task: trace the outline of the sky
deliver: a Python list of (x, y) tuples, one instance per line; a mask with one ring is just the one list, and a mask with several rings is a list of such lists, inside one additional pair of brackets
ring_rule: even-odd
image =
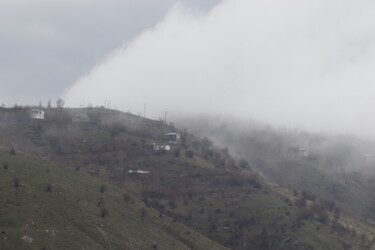
[(95, 106), (110, 102), (111, 107), (143, 115), (146, 104), (146, 116), (150, 118), (163, 117), (166, 110), (171, 121), (176, 114), (226, 113), (255, 119), (271, 124), (302, 128), (308, 130), (341, 133), (352, 133), (375, 136), (375, 104), (373, 79), (375, 75), (375, 5), (371, 0), (347, 1), (270, 0), (266, 1), (245, 0), (199, 1), (147, 0), (127, 1), (32, 1), (0, 1), (0, 53), (0, 75), (1, 99), (10, 104), (14, 102), (37, 102), (41, 99), (64, 97), (68, 106), (77, 107), (90, 104)]
[[(55, 100), (63, 95), (64, 91), (75, 83), (77, 79), (86, 74), (97, 64), (116, 48), (128, 43), (145, 30), (152, 28), (162, 19), (177, 0), (73, 0), (0, 0), (0, 104), (4, 103), (9, 106), (16, 104), (28, 105), (42, 103), (46, 104), (49, 99)], [(182, 0), (194, 8), (205, 11), (220, 0)]]

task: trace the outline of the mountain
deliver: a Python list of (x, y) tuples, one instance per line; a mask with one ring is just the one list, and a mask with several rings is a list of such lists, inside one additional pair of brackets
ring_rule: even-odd
[[(21, 238), (25, 236), (37, 239), (43, 230), (65, 232), (45, 239), (28, 243), (47, 248), (64, 248), (68, 245), (57, 245), (62, 241), (73, 246), (98, 247), (110, 246), (113, 250), (125, 247), (131, 249), (150, 249), (156, 243), (160, 249), (180, 248), (201, 249), (219, 249), (219, 245), (233, 249), (365, 249), (370, 247), (374, 240), (375, 228), (369, 223), (350, 217), (335, 203), (306, 190), (292, 190), (276, 184), (260, 172), (252, 161), (232, 157), (227, 147), (218, 147), (209, 139), (199, 137), (164, 123), (117, 111), (99, 108), (75, 109), (46, 109), (45, 119), (31, 119), (29, 108), (1, 109), (0, 128), (0, 143), (3, 147), (0, 160), (5, 164), (2, 183), (8, 183), (1, 189), (9, 204), (9, 210), (2, 213), (0, 219), (9, 222), (4, 234), (16, 236), (4, 236), (1, 244), (23, 244)], [(163, 135), (169, 131), (181, 134), (181, 144), (167, 143)], [(38, 225), (37, 221), (44, 221), (34, 233), (29, 233), (30, 220)], [(153, 146), (169, 146), (171, 150), (155, 150)], [(24, 198), (11, 198), (16, 191)], [(70, 240), (69, 233), (83, 240)], [(61, 229), (67, 227), (74, 228), (77, 232)], [(29, 190), (35, 190), (36, 195), (28, 194)], [(26, 215), (29, 207), (31, 220)], [(18, 176), (16, 171), (12, 167), (20, 168)], [(259, 155), (249, 151), (248, 155)], [(58, 224), (55, 218), (62, 218)], [(24, 199), (24, 203), (16, 203)]]
[[(375, 142), (369, 138), (359, 138), (353, 135), (333, 135), (318, 133), (310, 133), (296, 129), (276, 128), (253, 121), (242, 121), (232, 117), (216, 116), (203, 118), (186, 120), (182, 122), (195, 133), (207, 136), (213, 140), (219, 145), (226, 145), (232, 153), (249, 161), (251, 165), (275, 184), (289, 189), (310, 192), (322, 198), (335, 202), (345, 213), (373, 224), (375, 218), (373, 213), (375, 202), (373, 195), (375, 188)], [(306, 152), (301, 155), (301, 151)]]

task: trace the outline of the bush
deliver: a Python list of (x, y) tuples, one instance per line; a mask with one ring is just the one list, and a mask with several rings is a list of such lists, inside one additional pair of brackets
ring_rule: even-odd
[(16, 153), (15, 149), (12, 147), (11, 147), (9, 152), (10, 152), (11, 155), (15, 155)]
[(174, 156), (176, 157), (180, 157), (181, 153), (181, 150), (178, 148), (174, 150)]
[(326, 224), (329, 222), (329, 216), (327, 211), (325, 207), (319, 203), (314, 203), (311, 207), (311, 208), (316, 215), (318, 216), (318, 220), (323, 223)]
[(191, 150), (187, 150), (185, 153), (186, 156), (190, 158), (194, 157), (194, 152)]
[(128, 204), (129, 204), (129, 202), (131, 199), (129, 195), (125, 194), (123, 196), (124, 201)]
[(239, 167), (242, 169), (249, 169), (250, 168), (249, 164), (246, 160), (242, 159), (239, 161)]
[(107, 190), (107, 187), (104, 185), (103, 184), (100, 188), (100, 192), (103, 193)]
[(243, 185), (243, 181), (240, 177), (236, 176), (231, 176), (233, 177), (228, 178), (226, 183), (228, 186), (232, 186), (233, 188), (233, 186), (242, 187)]
[(144, 221), (144, 217), (147, 215), (147, 211), (143, 208), (141, 210), (141, 217), (142, 223)]
[(108, 210), (106, 208), (102, 208), (101, 211), (101, 217), (104, 218), (107, 216), (108, 216)]
[(13, 182), (15, 188), (18, 188), (19, 186), (19, 181), (16, 177)]
[(314, 212), (309, 208), (303, 207), (305, 208), (301, 208), (298, 218), (298, 219), (303, 220), (307, 220), (313, 217), (314, 216)]
[(158, 243), (154, 242), (152, 248), (153, 249), (158, 249), (157, 244)]
[(321, 203), (323, 207), (331, 211), (334, 211), (336, 207), (336, 205), (334, 201), (324, 199), (320, 199), (320, 203)]
[(296, 197), (298, 197), (298, 190), (294, 189), (293, 191), (293, 195)]
[(306, 207), (307, 203), (305, 198), (304, 197), (300, 197), (302, 198), (296, 200), (295, 203), (296, 206), (299, 207)]

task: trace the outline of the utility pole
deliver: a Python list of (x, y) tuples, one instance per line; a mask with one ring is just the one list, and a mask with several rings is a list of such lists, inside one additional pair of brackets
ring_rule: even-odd
[(164, 121), (166, 125), (167, 123), (167, 115), (168, 111), (165, 111), (165, 120)]

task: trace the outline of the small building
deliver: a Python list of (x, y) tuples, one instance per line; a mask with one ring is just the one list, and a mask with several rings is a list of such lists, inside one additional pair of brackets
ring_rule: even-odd
[(78, 115), (74, 115), (72, 118), (72, 122), (76, 123), (79, 122), (89, 122), (90, 120), (90, 118), (85, 114), (76, 114)]
[(149, 171), (139, 170), (129, 170), (129, 172), (128, 170), (129, 174), (149, 174), (150, 172)]
[(363, 154), (363, 157), (367, 159), (371, 159), (372, 157), (372, 155), (370, 154)]
[(170, 151), (170, 148), (172, 148), (168, 145), (154, 145), (154, 150), (157, 151), (161, 150)]
[(304, 148), (300, 148), (298, 152), (298, 156), (301, 158), (304, 158), (309, 156), (309, 152), (308, 150)]
[(181, 142), (181, 138), (180, 134), (173, 132), (169, 133), (168, 133), (164, 135), (164, 139), (167, 141), (169, 142), (167, 143), (174, 144), (179, 144)]
[(31, 112), (31, 118), (34, 119), (45, 119), (45, 111), (40, 109), (32, 109)]
[(373, 163), (374, 159), (372, 155), (373, 154), (363, 154), (364, 161), (367, 163)]

